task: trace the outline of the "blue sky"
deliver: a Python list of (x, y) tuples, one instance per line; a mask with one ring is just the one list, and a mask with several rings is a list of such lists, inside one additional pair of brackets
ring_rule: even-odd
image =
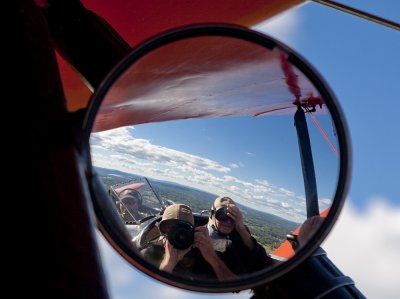
[[(310, 4), (299, 8), (300, 15), (297, 26), (303, 27), (304, 33), (293, 36), (294, 40), (281, 38), (294, 48), (314, 65), (330, 85), (340, 102), (348, 122), (354, 151), (353, 160), (353, 166), (358, 175), (353, 175), (351, 191), (356, 189), (357, 195), (353, 200), (361, 209), (366, 203), (364, 198), (373, 195), (382, 195), (395, 204), (400, 204), (400, 193), (399, 188), (395, 188), (399, 175), (400, 159), (396, 157), (399, 150), (399, 126), (396, 113), (400, 98), (398, 90), (399, 82), (398, 70), (400, 66), (400, 60), (395, 53), (399, 53), (400, 41), (400, 33), (396, 31), (314, 4)], [(390, 17), (400, 23), (400, 3), (393, 1), (363, 1), (364, 7), (358, 7), (373, 12), (377, 5), (382, 16)], [(387, 2), (386, 11), (382, 6)], [(295, 33), (301, 33), (299, 28)], [(384, 170), (384, 175), (380, 172)]]
[[(93, 134), (91, 140), (94, 165), (143, 175), (152, 178), (171, 181), (190, 186), (217, 194), (225, 194), (242, 204), (300, 223), (306, 219), (305, 193), (295, 127), (292, 113), (287, 115), (250, 117), (237, 117), (172, 121), (159, 123), (146, 124), (111, 130)], [(311, 120), (308, 123), (314, 157), (319, 196), (320, 209), (324, 210), (331, 203), (336, 185), (339, 160)], [(336, 140), (333, 133), (331, 118), (327, 115), (317, 115), (316, 118), (337, 148)]]
[[(400, 292), (400, 287), (397, 282), (400, 272), (398, 265), (400, 258), (400, 132), (399, 114), (400, 108), (400, 57), (400, 32), (354, 17), (314, 3), (310, 3), (291, 10), (257, 27), (285, 43), (308, 60), (327, 81), (338, 99), (347, 120), (352, 144), (352, 174), (347, 201), (338, 222), (323, 245), (332, 261), (347, 275), (355, 281), (358, 288), (369, 298), (396, 298)], [(211, 294), (202, 294), (184, 291), (159, 283), (138, 271), (122, 260), (100, 237), (102, 252), (112, 297), (120, 299), (131, 298), (151, 298), (159, 296), (166, 298), (210, 298)], [(393, 20), (400, 23), (400, 1), (341, 1), (343, 2)], [(238, 294), (214, 295), (218, 298), (250, 298), (249, 292), (242, 292)], [(193, 147), (197, 146), (200, 150), (201, 146), (193, 143)]]

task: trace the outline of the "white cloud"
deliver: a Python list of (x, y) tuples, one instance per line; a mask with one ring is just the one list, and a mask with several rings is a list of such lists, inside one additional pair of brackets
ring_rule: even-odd
[(322, 246), (327, 252), (329, 257), (341, 271), (345, 275), (350, 276), (355, 282), (358, 289), (369, 299), (379, 298), (392, 299), (399, 298), (400, 290), (399, 278), (400, 276), (400, 208), (390, 205), (383, 199), (376, 198), (371, 200), (366, 210), (362, 212), (358, 211), (350, 204), (346, 203), (338, 221), (330, 234)]
[(279, 188), (279, 191), (283, 193), (284, 195), (293, 197), (294, 195), (295, 197), (295, 193), (291, 191), (284, 188)]
[(288, 203), (282, 202), (281, 205), (283, 208), (289, 208), (290, 206)]
[(266, 186), (270, 186), (270, 184), (267, 180), (263, 179), (257, 179), (254, 181), (258, 184)]
[[(265, 212), (271, 213), (292, 221), (301, 222), (305, 219), (305, 213), (300, 211), (304, 208), (304, 201), (296, 199), (297, 195), (288, 189), (271, 185), (266, 178), (258, 178), (251, 182), (229, 174), (232, 169), (243, 166), (241, 162), (231, 164), (227, 167), (217, 161), (155, 144), (149, 140), (133, 137), (135, 132), (128, 127), (111, 130), (92, 134), (90, 140), (91, 144), (93, 164), (100, 167), (111, 168), (130, 173), (134, 173), (158, 179), (171, 181), (217, 194), (225, 194), (234, 198), (237, 202)], [(266, 200), (273, 198), (279, 199), (275, 202)], [(246, 153), (250, 156), (255, 154)]]
[(114, 154), (120, 155), (120, 159), (125, 156), (133, 156), (138, 159), (146, 160), (154, 162), (163, 163), (171, 165), (184, 165), (188, 167), (197, 168), (224, 173), (230, 172), (230, 168), (222, 165), (215, 161), (206, 158), (193, 155), (180, 151), (153, 144), (150, 140), (134, 138), (126, 127), (113, 130), (106, 131), (99, 133), (92, 134), (90, 141), (92, 149), (96, 149), (113, 150)]

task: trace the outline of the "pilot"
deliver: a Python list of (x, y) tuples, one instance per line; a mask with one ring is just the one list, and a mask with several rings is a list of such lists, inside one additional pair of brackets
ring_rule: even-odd
[(214, 249), (232, 272), (238, 275), (246, 274), (261, 270), (273, 264), (273, 260), (266, 252), (263, 246), (259, 244), (251, 234), (248, 228), (244, 223), (243, 214), (233, 200), (227, 196), (221, 196), (216, 198), (210, 210), (209, 219), (207, 226), (208, 232), (211, 238)]
[(139, 211), (141, 203), (141, 197), (140, 193), (136, 190), (132, 189), (125, 189), (118, 194), (120, 203), (119, 206), (121, 216), (123, 220), (127, 223), (133, 222), (134, 223), (143, 218), (145, 215)]
[(159, 230), (164, 237), (163, 241), (165, 253), (158, 269), (180, 275), (188, 279), (223, 280), (238, 278), (225, 264), (217, 254), (213, 247), (207, 228), (202, 226), (194, 227), (194, 220), (191, 208), (189, 206), (181, 204), (175, 204), (167, 207), (159, 224)]

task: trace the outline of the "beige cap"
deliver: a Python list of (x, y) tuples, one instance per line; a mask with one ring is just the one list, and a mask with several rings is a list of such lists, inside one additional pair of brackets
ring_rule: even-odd
[(167, 233), (167, 227), (166, 223), (171, 221), (166, 221), (169, 220), (178, 220), (185, 221), (191, 224), (192, 225), (194, 225), (194, 219), (191, 208), (189, 206), (182, 204), (174, 204), (167, 207), (164, 212), (159, 226), (161, 233)]

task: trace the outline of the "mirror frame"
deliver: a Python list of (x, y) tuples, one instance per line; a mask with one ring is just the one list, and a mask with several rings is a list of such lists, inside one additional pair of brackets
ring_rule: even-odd
[[(160, 34), (141, 44), (116, 65), (99, 86), (92, 97), (84, 120), (83, 129), (82, 147), (86, 165), (86, 174), (90, 187), (91, 197), (97, 219), (98, 227), (106, 239), (116, 251), (135, 267), (142, 272), (159, 281), (180, 288), (195, 291), (217, 293), (238, 291), (253, 288), (271, 281), (290, 271), (313, 253), (329, 233), (340, 213), (348, 190), (350, 174), (351, 150), (347, 126), (341, 109), (332, 91), (322, 77), (304, 58), (282, 43), (273, 38), (250, 29), (228, 24), (206, 24), (179, 28)], [(118, 214), (92, 165), (89, 140), (97, 112), (101, 105), (103, 99), (113, 84), (124, 72), (128, 68), (142, 57), (153, 50), (175, 41), (202, 36), (222, 36), (240, 39), (257, 44), (271, 50), (276, 47), (288, 55), (288, 60), (300, 70), (314, 85), (321, 95), (330, 113), (337, 133), (340, 152), (339, 173), (335, 195), (328, 215), (323, 223), (307, 244), (298, 251), (295, 256), (282, 264), (266, 271), (231, 281), (214, 282), (200, 281), (190, 281), (176, 275), (161, 271), (150, 263), (141, 258), (135, 253), (130, 244), (130, 238)]]

